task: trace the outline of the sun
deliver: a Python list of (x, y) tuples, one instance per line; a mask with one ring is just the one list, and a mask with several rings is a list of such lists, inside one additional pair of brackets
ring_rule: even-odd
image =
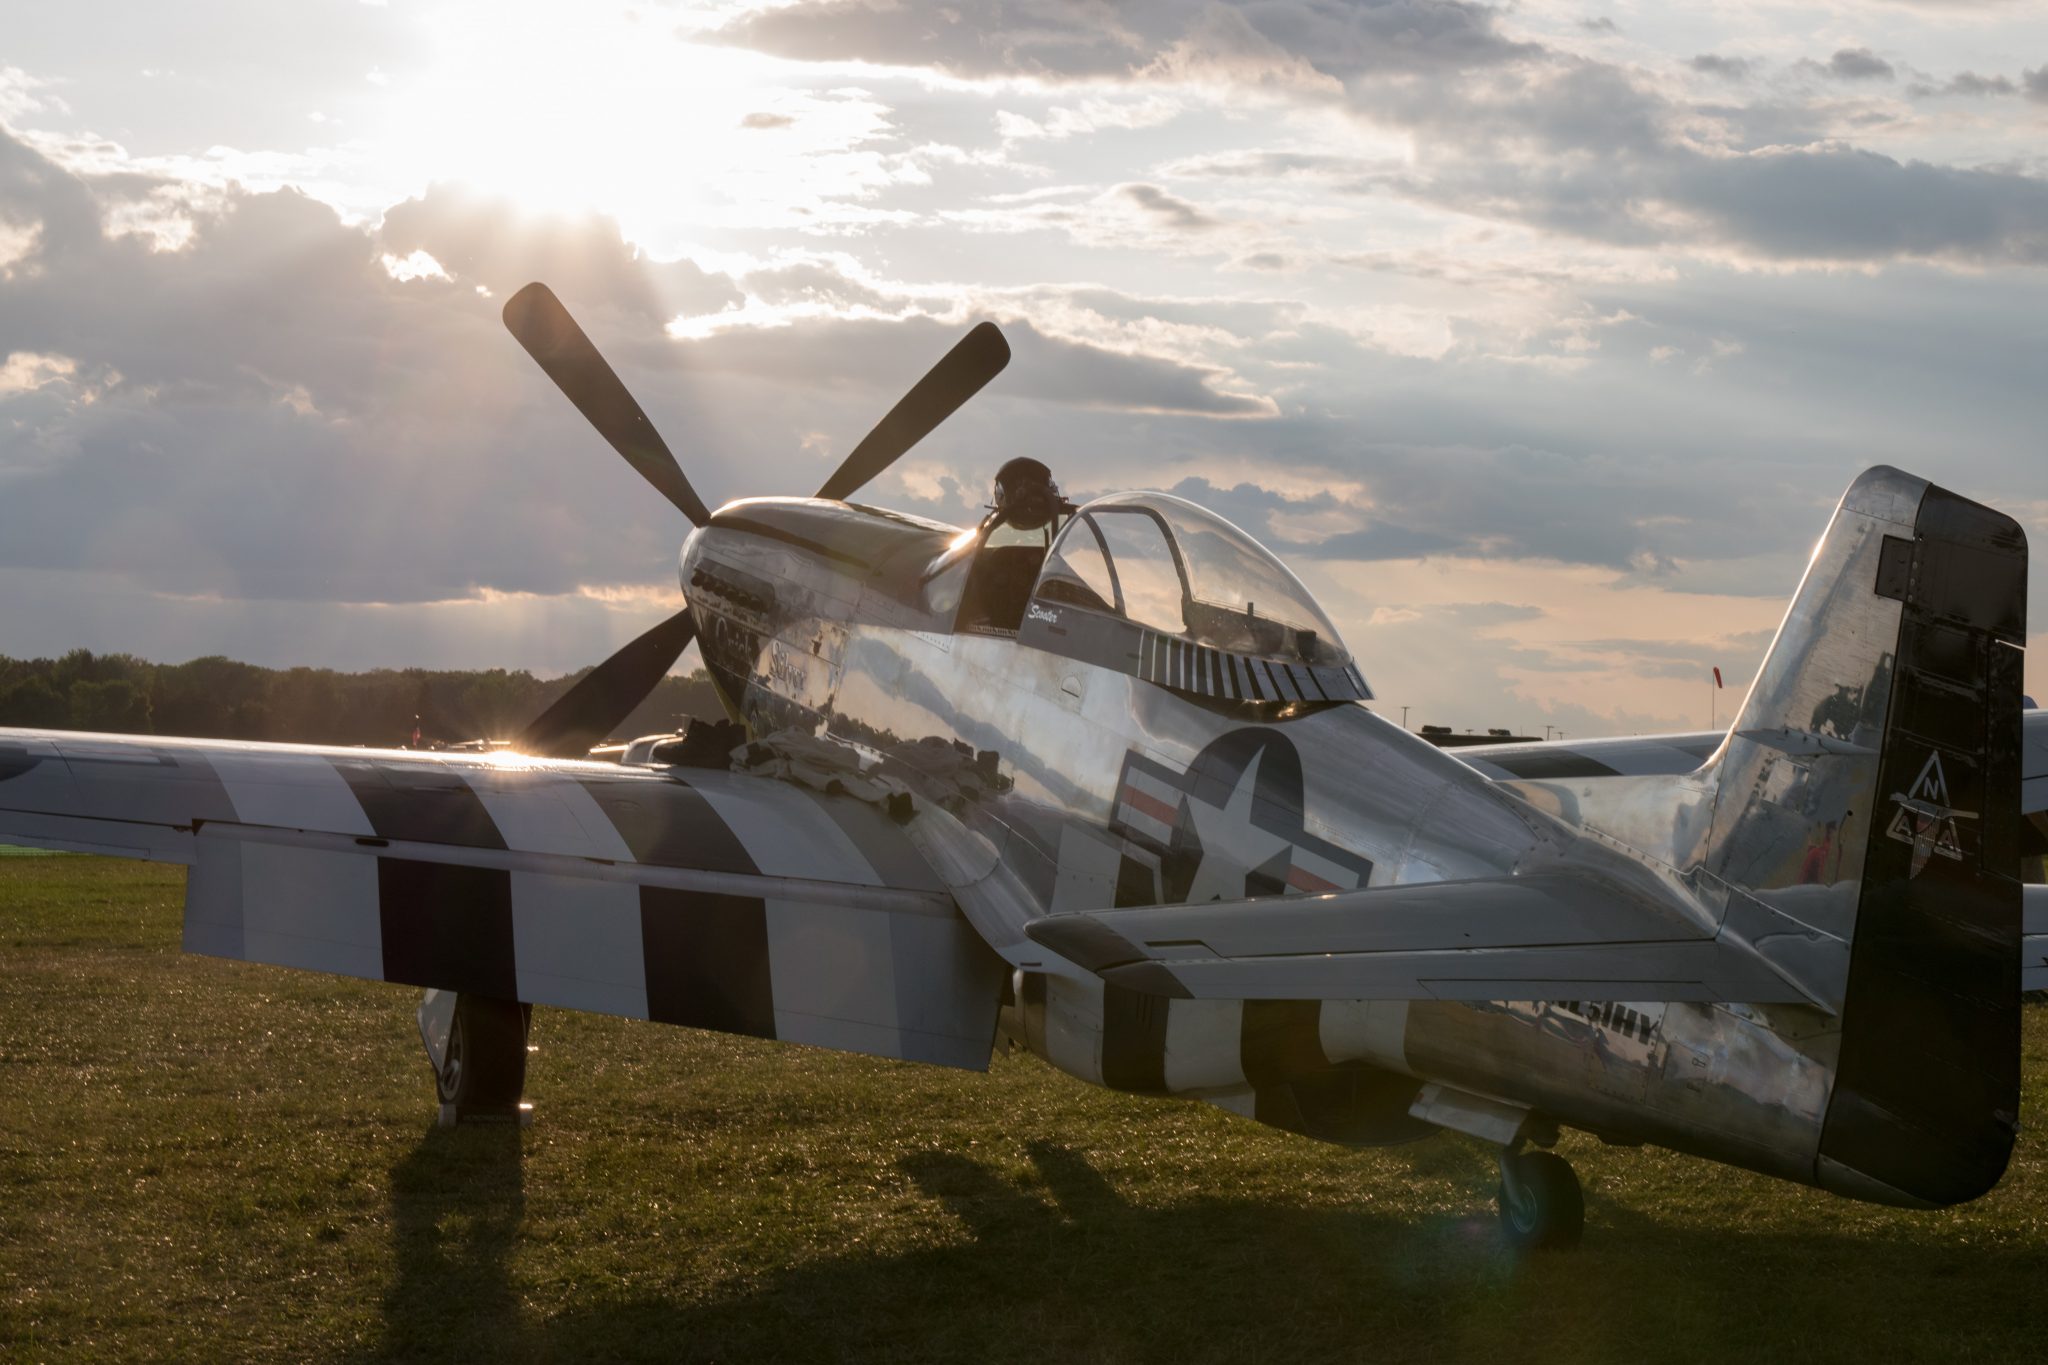
[(860, 178), (875, 175), (876, 141), (889, 135), (887, 109), (861, 91), (818, 87), (816, 70), (690, 37), (670, 12), (627, 6), (571, 10), (532, 3), (448, 7), (424, 13), (419, 19), (427, 59), (412, 78), (394, 86), (386, 137), (391, 173), (415, 191), (434, 181), (464, 183), (543, 215), (601, 213), (616, 218), (631, 240), (666, 254), (708, 229), (796, 223), (824, 197), (860, 191)]

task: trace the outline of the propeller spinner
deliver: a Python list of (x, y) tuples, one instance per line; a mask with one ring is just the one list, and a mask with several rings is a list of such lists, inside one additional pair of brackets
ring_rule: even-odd
[[(508, 299), (501, 316), (512, 335), (618, 453), (697, 527), (709, 522), (710, 513), (641, 407), (549, 287), (534, 281)], [(520, 750), (539, 755), (574, 758), (610, 733), (653, 691), (694, 637), (696, 626), (687, 606), (611, 655), (532, 721), (515, 741)], [(950, 350), (855, 447), (817, 493), (818, 497), (844, 500), (875, 478), (1001, 372), (1011, 353), (996, 325), (983, 321)]]

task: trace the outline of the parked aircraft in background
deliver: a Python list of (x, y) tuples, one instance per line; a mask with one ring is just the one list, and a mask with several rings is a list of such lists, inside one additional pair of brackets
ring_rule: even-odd
[[(817, 495), (704, 506), (634, 401), (550, 292), (534, 285), (506, 305), (512, 332), (611, 443), (695, 524), (680, 553), (685, 608), (606, 661), (527, 729), (516, 753), (436, 754), (0, 730), (0, 839), (189, 863), (184, 945), (191, 951), (430, 987), (421, 1023), (449, 1113), (505, 1112), (520, 1101), (531, 1006), (591, 1010), (953, 1066), (985, 1067), (998, 1029), (1066, 1072), (1115, 1089), (1194, 1097), (1310, 1137), (1366, 1146), (1456, 1129), (1499, 1148), (1503, 1229), (1522, 1246), (1575, 1242), (1584, 1215), (1577, 1177), (1550, 1148), (1563, 1128), (1669, 1147), (1867, 1200), (1926, 1208), (1975, 1198), (2004, 1172), (2017, 1122), (2023, 856), (2038, 856), (2039, 827), (2021, 818), (2025, 538), (2010, 518), (1893, 468), (1867, 470), (1845, 492), (1733, 727), (1638, 764), (1629, 742), (1446, 753), (1371, 712), (1366, 680), (1325, 614), (1286, 566), (1223, 517), (1166, 493), (1121, 493), (1074, 507), (1036, 460), (1004, 464), (989, 517), (966, 531), (849, 500), (1007, 363), (997, 329), (979, 325), (855, 449)], [(583, 761), (695, 639), (730, 716), (654, 766)], [(2039, 726), (2029, 721), (2029, 790), (2048, 782)]]

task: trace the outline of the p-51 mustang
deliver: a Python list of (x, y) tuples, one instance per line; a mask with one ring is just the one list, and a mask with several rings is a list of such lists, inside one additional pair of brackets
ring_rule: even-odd
[[(188, 863), (187, 950), (430, 988), (419, 1016), (445, 1106), (460, 1116), (518, 1105), (532, 1005), (596, 1011), (959, 1067), (984, 1068), (999, 1030), (1064, 1071), (1113, 1089), (1201, 1098), (1260, 1121), (1340, 1144), (1390, 1144), (1450, 1128), (1498, 1145), (1505, 1233), (1519, 1245), (1571, 1244), (1584, 1218), (1577, 1177), (1549, 1147), (1566, 1126), (1621, 1143), (1654, 1143), (1871, 1201), (1926, 1208), (1975, 1198), (2001, 1177), (2017, 1124), (2024, 858), (2041, 835), (2022, 818), (2025, 537), (2010, 518), (1890, 467), (1868, 470), (1844, 494), (1733, 728), (1687, 762), (1579, 769), (1444, 753), (1371, 712), (1366, 681), (1310, 593), (1279, 561), (1225, 519), (1164, 493), (1117, 494), (1074, 507), (1035, 460), (1005, 465), (990, 516), (968, 531), (848, 501), (999, 371), (1009, 352), (993, 325), (979, 325), (875, 428), (813, 498), (749, 498), (709, 512), (629, 394), (551, 293), (534, 284), (507, 303), (509, 329), (618, 451), (693, 522), (679, 565), (687, 606), (599, 666), (527, 729), (517, 754), (455, 755), (0, 730), (0, 840)], [(730, 717), (681, 745), (681, 762), (638, 767), (582, 761), (695, 639)]]

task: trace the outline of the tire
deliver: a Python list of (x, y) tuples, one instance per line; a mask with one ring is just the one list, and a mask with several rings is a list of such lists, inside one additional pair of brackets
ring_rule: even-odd
[(1552, 1152), (1536, 1151), (1505, 1157), (1520, 1189), (1521, 1198), (1512, 1198), (1505, 1179), (1498, 1193), (1501, 1227), (1508, 1243), (1517, 1250), (1562, 1249), (1578, 1245), (1584, 1226), (1583, 1188), (1569, 1163)]
[(458, 1112), (516, 1112), (522, 1094), (527, 1056), (527, 1009), (520, 1002), (464, 993), (459, 996), (437, 1085), (441, 1103), (454, 1105)]

